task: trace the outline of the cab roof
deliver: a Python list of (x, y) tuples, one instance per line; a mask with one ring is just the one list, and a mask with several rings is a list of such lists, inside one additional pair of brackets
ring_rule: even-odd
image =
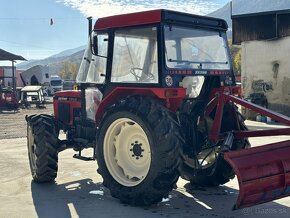
[(205, 27), (214, 29), (227, 30), (228, 27), (227, 22), (221, 19), (191, 14), (173, 11), (169, 10), (159, 9), (160, 10), (155, 10), (132, 13), (112, 16), (101, 18), (97, 20), (94, 26), (94, 30), (104, 30), (113, 28), (124, 27), (135, 26), (165, 22), (176, 24), (181, 24), (200, 27)]

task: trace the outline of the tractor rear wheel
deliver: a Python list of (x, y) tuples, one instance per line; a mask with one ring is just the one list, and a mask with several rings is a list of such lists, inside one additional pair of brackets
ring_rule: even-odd
[(54, 118), (48, 115), (33, 115), (27, 118), (27, 142), (29, 162), (32, 176), (35, 182), (53, 182), (57, 175), (58, 165), (58, 139), (59, 131), (55, 124)]
[[(184, 161), (181, 174), (183, 179), (190, 180), (191, 184), (205, 187), (212, 187), (221, 185), (226, 183), (235, 176), (234, 172), (230, 165), (217, 153), (218, 148), (214, 149), (210, 148), (202, 151), (197, 156), (197, 160), (190, 160)], [(234, 130), (239, 128), (242, 130), (248, 130), (244, 123), (244, 119), (241, 114), (237, 111), (236, 106), (231, 105), (227, 104), (224, 109), (224, 114), (221, 126), (221, 131), (226, 132)], [(239, 140), (233, 140), (232, 150), (240, 150), (250, 146), (250, 142), (246, 139)], [(231, 114), (236, 114), (237, 121), (232, 118)], [(196, 161), (198, 161), (200, 165), (197, 169), (196, 165)], [(239, 127), (235, 126), (236, 123), (238, 123)]]
[(148, 206), (156, 203), (162, 200), (173, 188), (179, 176), (178, 169), (180, 157), (180, 151), (182, 140), (180, 136), (180, 128), (170, 111), (151, 98), (138, 96), (140, 97), (129, 97), (112, 106), (101, 122), (97, 143), (97, 159), (99, 168), (98, 171), (103, 177), (103, 183), (111, 192), (112, 196), (119, 199), (124, 203), (140, 206)]

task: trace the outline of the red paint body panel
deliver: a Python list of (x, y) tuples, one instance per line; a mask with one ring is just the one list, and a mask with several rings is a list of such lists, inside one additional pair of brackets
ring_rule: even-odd
[(0, 106), (1, 108), (10, 109), (17, 109), (18, 107), (18, 102), (16, 96), (16, 94), (12, 92), (2, 91), (4, 92), (0, 92)]
[(70, 90), (66, 91), (62, 91), (56, 92), (54, 96), (57, 97), (71, 97), (80, 98), (81, 96), (81, 92), (78, 90)]
[[(0, 77), (4, 77), (4, 69), (2, 68), (0, 68)], [(0, 78), (0, 79), (4, 79), (2, 78)]]
[(81, 92), (77, 90), (70, 90), (68, 91), (64, 91), (56, 92), (54, 97), (53, 104), (54, 110), (54, 114), (56, 119), (59, 120), (59, 113), (58, 111), (59, 103), (65, 103), (70, 105), (70, 122), (65, 124), (72, 126), (73, 125), (74, 115), (73, 113), (75, 108), (81, 108), (81, 103), (80, 99), (81, 95)]
[(285, 128), (281, 129), (275, 129), (267, 130), (249, 131), (238, 132), (234, 131), (234, 133), (233, 131), (235, 138), (239, 139), (251, 137), (258, 137), (271, 136), (276, 135), (274, 136), (283, 135), (290, 135), (290, 128)]
[(240, 208), (247, 207), (285, 197), (290, 195), (290, 141), (285, 141), (283, 142), (275, 143), (258, 147), (240, 150), (240, 151), (225, 153), (224, 158), (233, 168), (238, 178), (240, 191), (238, 199), (234, 208)]
[(286, 116), (272, 111), (260, 106), (247, 101), (237, 97), (230, 95), (226, 95), (226, 97), (227, 99), (236, 103), (247, 108), (255, 111), (262, 115), (264, 115), (272, 118), (272, 119), (280, 122), (290, 126), (290, 118)]
[[(95, 119), (96, 121), (96, 125), (99, 125), (100, 120), (101, 120), (107, 108), (114, 103), (118, 101), (118, 100), (127, 96), (139, 95), (156, 97), (163, 101), (168, 108), (173, 111), (176, 111), (182, 102), (186, 94), (186, 89), (182, 88), (150, 88), (130, 87), (118, 87), (115, 89), (108, 95), (102, 100), (98, 108)], [(172, 93), (176, 96), (171, 96), (169, 97), (167, 96), (170, 91)]]
[(118, 27), (134, 26), (139, 25), (150, 24), (157, 23), (161, 21), (161, 10), (151, 10), (153, 11), (149, 11), (134, 13), (121, 15), (117, 15), (103, 18), (99, 18), (96, 22), (94, 28), (94, 30), (101, 30)]
[[(213, 100), (209, 105), (206, 110), (205, 113), (207, 115), (213, 110), (216, 105), (218, 109), (215, 116), (214, 123), (213, 122), (214, 127), (210, 135), (210, 139), (211, 139), (215, 142), (216, 142), (221, 138), (220, 133), (220, 124), (222, 119), (223, 111), (222, 109), (224, 105), (225, 104), (230, 101), (231, 102), (238, 104), (255, 111), (261, 114), (269, 117), (273, 119), (282, 123), (290, 126), (290, 118), (281, 114), (271, 111), (265, 108), (252, 103), (235, 96), (225, 93), (223, 93), (220, 89), (218, 90), (214, 90), (218, 93), (212, 95)], [(242, 133), (235, 132), (235, 135), (239, 137), (240, 138), (253, 137), (277, 135), (283, 135), (278, 131), (280, 130), (267, 130), (267, 134), (265, 131), (249, 131)], [(283, 133), (285, 133), (285, 130), (283, 130)]]

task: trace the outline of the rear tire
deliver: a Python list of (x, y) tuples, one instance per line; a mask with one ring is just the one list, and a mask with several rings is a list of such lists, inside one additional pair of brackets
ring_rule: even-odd
[[(182, 177), (185, 179), (190, 181), (192, 185), (196, 185), (206, 187), (213, 187), (221, 185), (227, 183), (231, 179), (233, 179), (235, 175), (233, 170), (229, 164), (223, 159), (220, 155), (215, 161), (215, 163), (205, 168), (200, 169), (192, 168), (189, 164), (183, 163), (182, 172)], [(239, 128), (242, 130), (248, 130), (244, 123), (244, 119), (234, 106), (226, 104), (224, 110), (224, 114), (222, 122), (221, 131), (225, 132), (237, 129), (238, 128), (232, 124), (236, 123), (230, 115), (232, 110), (236, 115), (238, 120)], [(232, 150), (238, 150), (243, 149), (250, 146), (250, 142), (246, 139), (242, 139), (240, 140), (234, 140), (232, 147)]]
[(54, 118), (50, 116), (46, 115), (33, 115), (27, 118), (27, 142), (29, 162), (32, 176), (35, 182), (50, 182), (54, 181), (57, 175), (58, 165), (58, 139), (59, 131), (55, 124)]
[(180, 135), (179, 125), (175, 120), (170, 111), (151, 98), (138, 96), (136, 97), (129, 97), (112, 106), (103, 119), (98, 137), (97, 153), (98, 171), (103, 177), (103, 183), (111, 192), (112, 196), (119, 199), (124, 203), (140, 206), (148, 206), (156, 203), (162, 200), (174, 187), (179, 176), (178, 168), (180, 161), (180, 155), (179, 151), (182, 141)]

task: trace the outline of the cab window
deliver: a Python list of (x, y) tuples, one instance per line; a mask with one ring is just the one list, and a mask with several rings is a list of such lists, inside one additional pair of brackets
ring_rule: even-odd
[(111, 82), (126, 83), (158, 83), (157, 53), (157, 27), (147, 27), (145, 28), (139, 28), (123, 30), (116, 31), (115, 34), (112, 69)]

